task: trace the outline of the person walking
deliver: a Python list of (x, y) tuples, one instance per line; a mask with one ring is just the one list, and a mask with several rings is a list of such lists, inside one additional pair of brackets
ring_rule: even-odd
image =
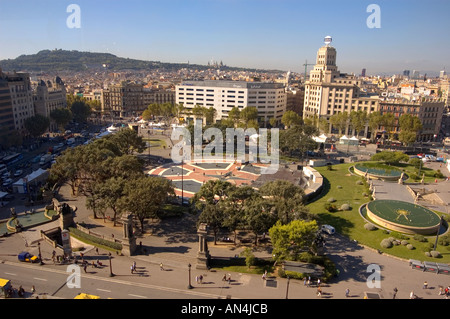
[(394, 291), (393, 295), (393, 299), (395, 299), (398, 291), (399, 290), (395, 287), (393, 291)]
[(160, 263), (160, 270), (163, 271), (164, 271), (163, 263)]
[(349, 289), (348, 287), (345, 291), (345, 296), (348, 297), (349, 297)]
[(322, 293), (322, 291), (320, 285), (317, 289), (317, 293), (316, 291), (318, 297), (321, 297)]

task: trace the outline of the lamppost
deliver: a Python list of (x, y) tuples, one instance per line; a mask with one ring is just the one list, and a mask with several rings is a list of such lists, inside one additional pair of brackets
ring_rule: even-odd
[(291, 277), (287, 276), (287, 282), (286, 295), (285, 299), (288, 299), (288, 294), (289, 288), (290, 278)]
[(112, 257), (110, 251), (108, 255), (109, 257), (110, 271), (110, 275), (108, 276), (112, 277), (115, 276), (112, 270), (112, 261), (111, 263)]
[(39, 251), (38, 255), (39, 259), (39, 263), (40, 265), (44, 265), (43, 260), (42, 262), (42, 258), (40, 246), (40, 242), (38, 242), (38, 251)]
[(184, 164), (183, 166), (184, 162), (184, 158), (182, 158), (181, 163), (181, 171), (182, 183), (181, 187), (182, 185), (181, 202), (181, 206), (184, 206)]
[(189, 262), (188, 266), (189, 280), (188, 289), (191, 289), (195, 288), (191, 285), (191, 265)]
[(435, 242), (434, 246), (434, 250), (438, 249), (437, 248), (438, 240), (441, 227), (441, 226), (443, 223), (443, 215), (441, 215), (439, 224), (438, 228)]

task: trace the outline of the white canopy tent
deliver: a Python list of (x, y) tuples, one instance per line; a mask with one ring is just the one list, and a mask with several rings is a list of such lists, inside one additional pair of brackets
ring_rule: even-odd
[(37, 169), (39, 170), (34, 171), (30, 174), (23, 178), (21, 178), (14, 183), (13, 184), (13, 192), (15, 193), (19, 193), (23, 194), (26, 193), (27, 187), (27, 185), (36, 185), (40, 182), (45, 183), (48, 178), (49, 174), (49, 172), (48, 171), (41, 168)]

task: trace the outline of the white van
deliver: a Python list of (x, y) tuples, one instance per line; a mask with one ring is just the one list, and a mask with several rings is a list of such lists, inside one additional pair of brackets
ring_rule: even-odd
[(329, 225), (322, 225), (321, 229), (323, 233), (324, 232), (328, 234), (331, 235), (335, 233), (335, 228), (333, 226)]

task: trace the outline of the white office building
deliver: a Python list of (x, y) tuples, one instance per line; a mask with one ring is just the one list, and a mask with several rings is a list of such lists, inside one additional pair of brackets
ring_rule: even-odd
[(185, 81), (176, 86), (176, 103), (181, 104), (188, 109), (194, 108), (197, 105), (208, 108), (213, 107), (216, 111), (216, 121), (227, 118), (229, 112), (233, 107), (237, 107), (241, 110), (246, 107), (256, 107), (258, 111), (258, 120), (261, 126), (265, 125), (271, 118), (275, 118), (279, 122), (283, 114), (286, 110), (287, 100), (284, 85), (280, 83), (252, 82), (240, 81), (207, 80), (205, 81)]

